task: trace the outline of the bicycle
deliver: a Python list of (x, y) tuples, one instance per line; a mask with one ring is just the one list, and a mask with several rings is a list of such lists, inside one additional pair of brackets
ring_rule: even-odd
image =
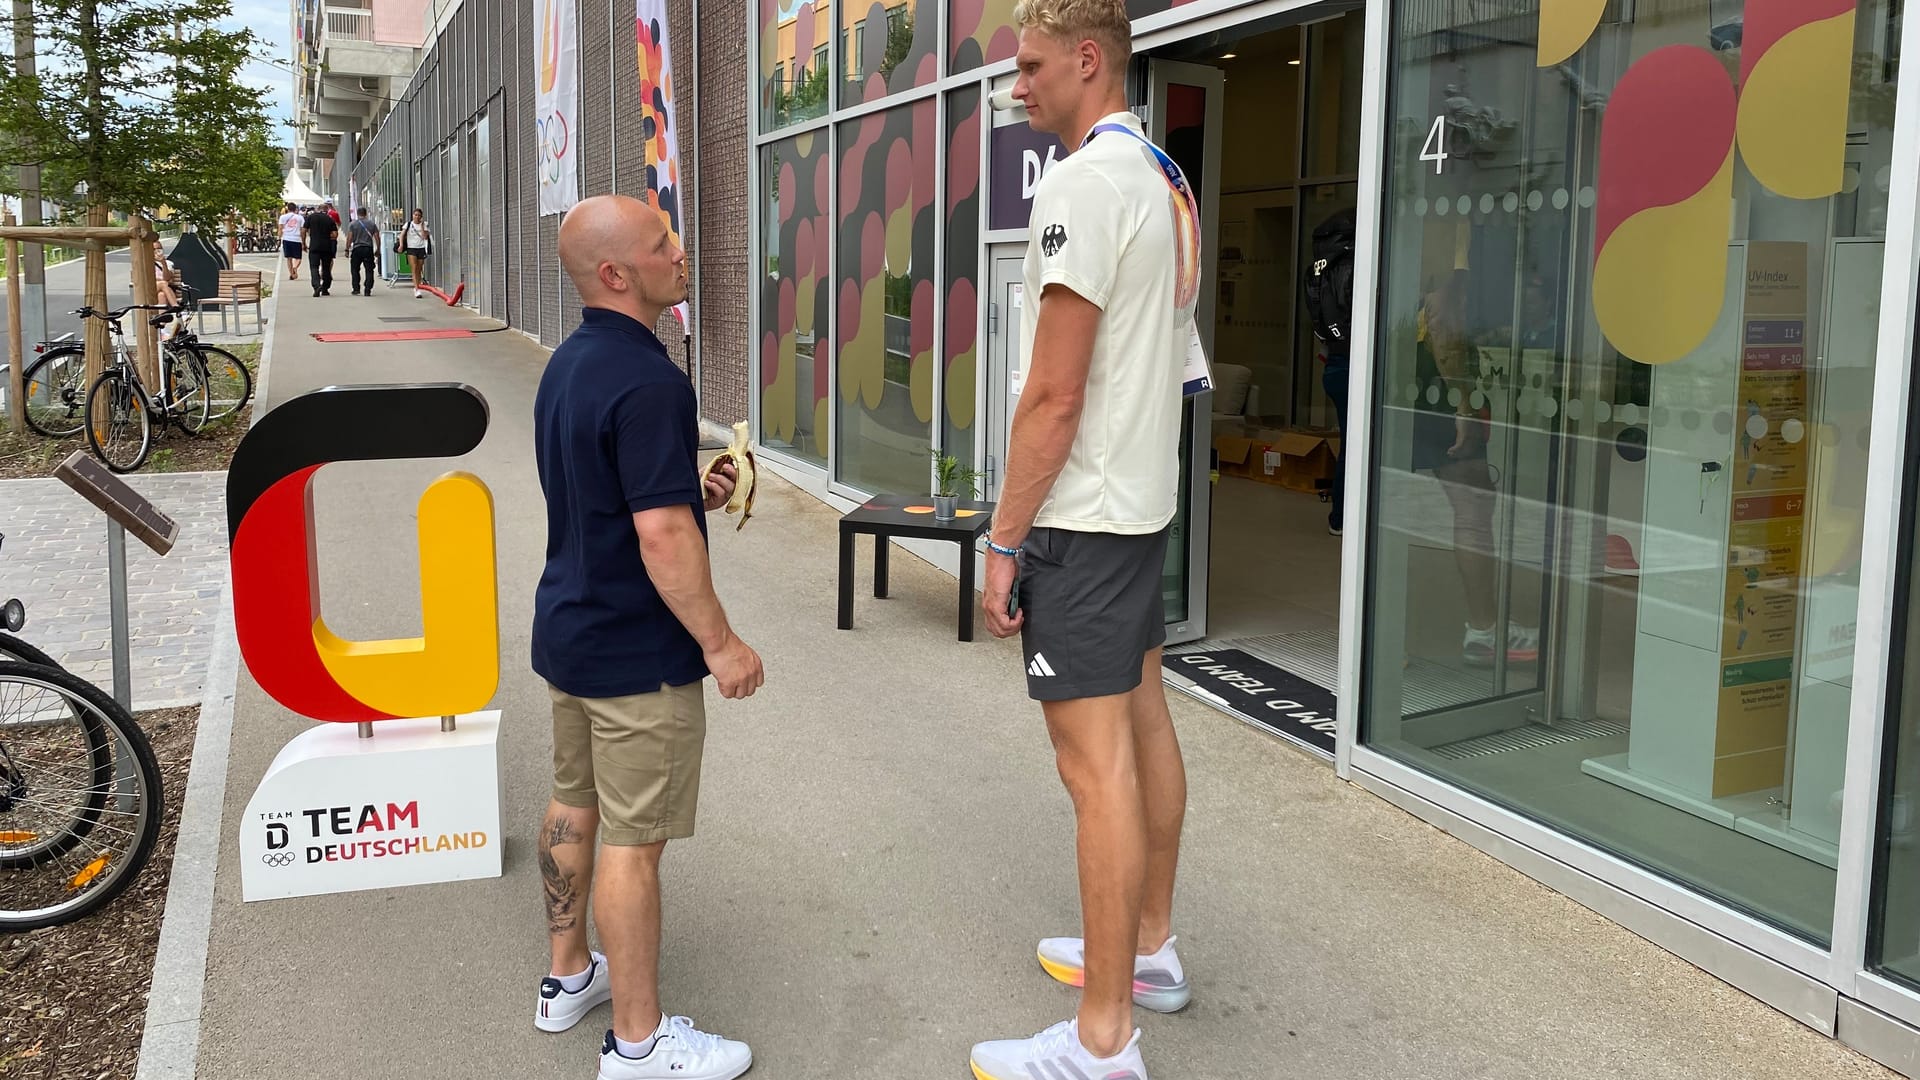
[(156, 395), (143, 382), (119, 321), (130, 310), (168, 310), (149, 305), (134, 305), (103, 314), (85, 306), (74, 313), (106, 322), (113, 341), (112, 362), (88, 388), (85, 407), (87, 440), (96, 455), (115, 473), (136, 471), (150, 453), (153, 437), (152, 416), (157, 413), (163, 433), (169, 421), (188, 434), (198, 434), (208, 418), (208, 373), (196, 354), (164, 350), (160, 360), (161, 389)]
[[(26, 422), (33, 431), (48, 438), (66, 438), (80, 433), (85, 424), (83, 409), (86, 395), (84, 347), (71, 333), (36, 345), (34, 351), (41, 356), (23, 371)], [(211, 423), (235, 414), (249, 402), (254, 389), (254, 377), (245, 363), (223, 348), (202, 343), (183, 318), (172, 339), (162, 344), (163, 364), (191, 363), (183, 354), (192, 353), (207, 369), (209, 411), (205, 422)], [(157, 327), (193, 309), (191, 299), (180, 305), (151, 307), (163, 313), (149, 321)]]
[[(93, 913), (120, 895), (144, 868), (159, 835), (164, 803), (162, 779), (150, 744), (130, 713), (99, 689), (56, 666), (49, 657), (9, 634), (0, 634), (0, 788), (0, 932), (19, 932), (69, 922)], [(24, 609), (16, 599), (3, 605), (9, 632), (24, 624)]]

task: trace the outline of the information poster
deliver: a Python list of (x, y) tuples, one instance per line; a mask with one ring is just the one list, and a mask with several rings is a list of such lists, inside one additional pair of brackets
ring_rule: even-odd
[[(1722, 670), (1712, 796), (1717, 798), (1776, 786), (1782, 782), (1792, 687), (1805, 523), (1807, 396), (1805, 361), (1808, 250), (1803, 242), (1755, 242), (1749, 245), (1743, 308), (1741, 358), (1734, 411), (1734, 456), (1730, 466), (1732, 503), (1728, 527), (1727, 574), (1721, 655)], [(1703, 498), (1716, 477), (1712, 470), (1702, 470)]]

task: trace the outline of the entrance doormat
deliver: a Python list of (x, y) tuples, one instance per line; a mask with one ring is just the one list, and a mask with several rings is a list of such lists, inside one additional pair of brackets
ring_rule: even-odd
[(318, 341), (330, 343), (360, 343), (462, 338), (474, 336), (472, 330), (452, 328), (422, 329), (315, 333), (311, 335)]
[(1239, 649), (1219, 649), (1166, 655), (1163, 666), (1192, 682), (1198, 695), (1256, 725), (1331, 757), (1335, 748), (1335, 697), (1332, 692)]

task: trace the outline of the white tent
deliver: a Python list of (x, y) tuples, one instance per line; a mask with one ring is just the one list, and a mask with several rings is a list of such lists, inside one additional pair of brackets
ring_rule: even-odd
[(318, 205), (326, 201), (325, 197), (313, 191), (298, 175), (297, 170), (289, 169), (281, 196), (282, 200), (302, 205)]

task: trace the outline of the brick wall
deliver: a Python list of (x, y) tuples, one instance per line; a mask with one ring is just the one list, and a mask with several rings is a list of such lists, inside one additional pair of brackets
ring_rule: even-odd
[[(681, 140), (681, 155), (691, 158), (694, 186), (694, 257), (699, 260), (698, 334), (703, 412), (711, 419), (728, 425), (748, 418), (748, 246), (750, 216), (747, 183), (749, 160), (746, 101), (751, 38), (746, 25), (746, 3), (709, 3), (697, 7), (700, 24), (700, 79), (694, 90), (700, 101), (698, 138)], [(675, 27), (677, 49), (683, 57), (691, 54), (691, 27)], [(696, 10), (691, 0), (674, 3), (675, 12)], [(692, 103), (681, 104), (691, 127)], [(710, 174), (703, 166), (709, 160), (715, 165)]]
[[(390, 147), (400, 147), (410, 205), (424, 206), (438, 233), (456, 227), (455, 204), (442, 172), (442, 148), (459, 136), (462, 184), (474, 182), (463, 133), (482, 109), (487, 110), (490, 155), (486, 213), (492, 266), (469, 266), (469, 296), (478, 303), (478, 275), (490, 275), (490, 314), (554, 347), (579, 323), (580, 301), (554, 255), (559, 216), (539, 216), (535, 153), (533, 0), (467, 0), (437, 40), (426, 44), (419, 68), (356, 171), (355, 186), (365, 186)], [(746, 49), (746, 4), (669, 0), (669, 32), (675, 66), (675, 114), (681, 163), (683, 238), (697, 263), (702, 293), (695, 298), (694, 347), (699, 356), (703, 413), (727, 424), (746, 418), (748, 402)], [(580, 194), (639, 193), (646, 185), (632, 0), (577, 0), (580, 41)], [(682, 361), (679, 326), (669, 314), (658, 328), (676, 361)], [(695, 11), (700, 21), (699, 80), (693, 79)], [(455, 267), (442, 263), (433, 280), (450, 287)], [(477, 261), (476, 237), (462, 237), (470, 263)], [(711, 178), (702, 176), (707, 159), (715, 164)]]

